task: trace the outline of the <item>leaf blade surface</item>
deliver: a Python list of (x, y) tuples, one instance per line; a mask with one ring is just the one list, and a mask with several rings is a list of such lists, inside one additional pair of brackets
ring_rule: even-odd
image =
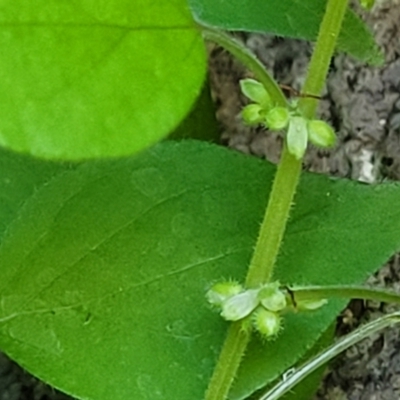
[(0, 122), (0, 145), (42, 158), (76, 160), (103, 157), (112, 157), (133, 154), (157, 142), (174, 130), (188, 112), (201, 90), (205, 72), (205, 50), (199, 30), (195, 27), (185, 0), (162, 1), (134, 0), (68, 2), (35, 0), (28, 3), (20, 0), (3, 5), (0, 21), (0, 48), (4, 58), (0, 66), (0, 100), (3, 105), (3, 116)]
[[(241, 0), (235, 0), (228, 2), (221, 0), (190, 0), (190, 5), (197, 20), (202, 24), (227, 30), (269, 33), (282, 36), (315, 41), (317, 37), (318, 31), (324, 12), (326, 1), (312, 0), (293, 1), (271, 0), (261, 2), (256, 0), (245, 1)], [(338, 40), (337, 48), (363, 61), (373, 64), (383, 64), (383, 58), (369, 30), (363, 22), (352, 10), (348, 10)]]
[[(205, 294), (210, 285), (222, 278), (244, 279), (275, 168), (262, 161), (201, 142), (188, 141), (179, 143), (165, 142), (136, 157), (117, 161), (87, 163), (52, 180), (27, 201), (10, 227), (0, 249), (0, 347), (29, 370), (51, 384), (79, 398), (94, 399), (174, 399), (201, 398), (205, 389), (225, 334), (226, 324), (206, 305)], [(400, 246), (400, 224), (397, 211), (387, 207), (400, 197), (399, 185), (368, 186), (306, 174), (301, 184), (275, 275), (284, 283), (342, 283), (344, 270), (350, 282), (361, 282)], [(281, 374), (306, 352), (335, 318), (343, 303), (333, 302), (316, 313), (285, 316), (285, 329), (278, 339), (263, 346), (256, 338), (251, 346), (231, 395), (231, 399), (241, 399)], [(369, 237), (364, 239), (366, 226), (371, 228)]]

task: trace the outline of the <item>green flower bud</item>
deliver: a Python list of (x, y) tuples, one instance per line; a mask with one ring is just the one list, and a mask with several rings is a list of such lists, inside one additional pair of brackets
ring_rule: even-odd
[(287, 108), (283, 107), (275, 107), (268, 112), (266, 116), (266, 124), (270, 129), (275, 130), (281, 130), (285, 128), (288, 124), (290, 115), (289, 116), (289, 111)]
[(265, 121), (265, 110), (258, 104), (249, 104), (242, 109), (241, 115), (244, 122), (248, 125), (254, 125), (259, 124)]
[(375, 0), (360, 0), (360, 5), (365, 9), (370, 10), (373, 6), (375, 2)]
[(297, 301), (296, 306), (297, 310), (304, 311), (312, 311), (322, 307), (323, 306), (329, 302), (325, 299), (319, 299), (317, 300), (307, 300)]
[(228, 281), (226, 282), (221, 282), (214, 285), (212, 287), (207, 293), (206, 296), (207, 299), (210, 304), (218, 307), (222, 307), (223, 302), (229, 298), (239, 293), (243, 290), (242, 286), (238, 283), (234, 281)]
[(267, 110), (272, 107), (272, 102), (270, 97), (264, 86), (259, 82), (253, 79), (244, 79), (240, 81), (240, 85), (242, 93), (251, 100), (259, 104), (263, 108)]
[(259, 303), (258, 296), (259, 290), (254, 289), (250, 289), (233, 296), (224, 301), (222, 305), (222, 309), (221, 316), (225, 319), (231, 321), (236, 321), (241, 319), (247, 316), (257, 307)]
[(295, 116), (290, 119), (288, 131), (286, 137), (286, 142), (289, 152), (293, 155), (299, 160), (303, 157), (307, 147), (308, 134), (307, 125), (307, 121), (303, 117)]
[(281, 320), (280, 316), (276, 313), (267, 310), (261, 307), (256, 313), (254, 320), (254, 327), (263, 337), (267, 339), (271, 339), (276, 336), (279, 332), (281, 328)]
[(325, 122), (321, 120), (310, 120), (307, 125), (308, 129), (308, 137), (311, 143), (319, 147), (323, 147), (323, 148), (335, 146), (334, 145), (336, 141), (336, 136), (331, 126)]
[(261, 301), (262, 306), (266, 308), (267, 310), (275, 312), (283, 310), (287, 306), (286, 297), (284, 293), (280, 290), (279, 286), (279, 282), (274, 282), (264, 286), (260, 291), (259, 298)]

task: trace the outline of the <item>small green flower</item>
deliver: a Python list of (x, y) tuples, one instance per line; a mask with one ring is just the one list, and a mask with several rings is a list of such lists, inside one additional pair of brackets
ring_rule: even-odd
[(311, 143), (319, 147), (325, 148), (334, 146), (336, 142), (336, 136), (334, 131), (331, 126), (324, 121), (320, 120), (311, 120), (307, 122), (308, 134), (308, 138)]
[(258, 104), (267, 111), (272, 107), (272, 102), (270, 97), (264, 86), (259, 82), (253, 79), (244, 79), (240, 81), (240, 85), (242, 93), (251, 100)]
[(278, 314), (260, 307), (257, 311), (254, 318), (254, 326), (257, 331), (266, 339), (271, 339), (275, 337), (279, 332), (281, 328), (281, 319)]
[(225, 320), (232, 321), (236, 321), (241, 319), (247, 316), (258, 306), (259, 302), (258, 296), (259, 290), (257, 289), (250, 289), (245, 291), (228, 298), (228, 299), (223, 302), (221, 315)]
[(293, 155), (299, 160), (304, 156), (307, 147), (308, 135), (307, 124), (307, 120), (300, 116), (292, 116), (289, 122), (289, 126), (288, 131), (286, 137), (286, 142), (289, 152)]
[(287, 307), (286, 297), (284, 293), (280, 289), (279, 282), (273, 282), (263, 286), (259, 294), (259, 298), (261, 301), (261, 305), (266, 309), (270, 311), (277, 312), (282, 310)]
[(223, 282), (217, 283), (211, 287), (211, 289), (207, 291), (206, 297), (209, 303), (214, 306), (221, 307), (224, 302), (229, 298), (240, 293), (243, 289), (241, 285), (237, 282), (233, 281)]
[(241, 115), (244, 122), (248, 125), (256, 125), (264, 122), (265, 121), (265, 117), (266, 111), (258, 104), (249, 104), (242, 109)]
[(270, 129), (278, 131), (283, 129), (288, 125), (290, 116), (289, 111), (287, 108), (283, 107), (276, 107), (274, 108), (273, 108), (267, 113), (266, 118), (266, 124)]

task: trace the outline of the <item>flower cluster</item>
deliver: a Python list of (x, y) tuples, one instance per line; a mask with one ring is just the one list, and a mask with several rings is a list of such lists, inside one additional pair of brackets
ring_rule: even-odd
[(287, 305), (286, 295), (280, 288), (278, 282), (270, 283), (263, 286), (257, 289), (250, 289), (244, 290), (240, 284), (232, 281), (216, 283), (207, 293), (208, 302), (221, 310), (221, 315), (225, 320), (232, 321), (237, 321), (252, 316), (253, 326), (266, 338), (272, 338), (277, 335), (281, 327), (281, 318), (279, 314)]
[(298, 310), (314, 310), (321, 307), (326, 303), (325, 299), (308, 300), (294, 305), (287, 290), (281, 288), (279, 282), (273, 282), (265, 284), (258, 288), (244, 289), (237, 281), (229, 281), (216, 283), (208, 290), (206, 295), (208, 302), (213, 306), (219, 309), (222, 317), (228, 321), (239, 321), (249, 317), (252, 322), (253, 327), (266, 339), (272, 339), (278, 334), (282, 326), (281, 317), (281, 312), (294, 307)]
[(241, 89), (244, 95), (254, 102), (246, 106), (242, 111), (242, 117), (245, 123), (251, 125), (262, 124), (266, 127), (274, 131), (287, 130), (286, 137), (286, 142), (289, 152), (298, 159), (302, 158), (306, 150), (308, 141), (318, 147), (326, 148), (334, 146), (336, 140), (336, 136), (332, 128), (325, 122), (321, 120), (310, 120), (303, 117), (295, 104), (284, 107), (274, 105), (267, 91), (261, 83), (252, 79), (245, 79), (240, 81)]

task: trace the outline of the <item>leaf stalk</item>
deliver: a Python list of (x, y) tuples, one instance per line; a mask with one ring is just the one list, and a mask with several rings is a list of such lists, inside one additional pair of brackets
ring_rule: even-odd
[(262, 83), (275, 105), (285, 107), (287, 106), (287, 101), (280, 87), (277, 83), (253, 53), (237, 40), (223, 32), (211, 28), (201, 27), (204, 40), (205, 39), (218, 44), (229, 52), (246, 67), (250, 70), (258, 81)]
[(360, 286), (334, 285), (336, 286), (312, 286), (297, 288), (288, 288), (292, 293), (295, 302), (310, 301), (332, 298), (351, 299), (359, 299), (390, 303), (400, 304), (400, 294), (393, 291), (383, 289)]

